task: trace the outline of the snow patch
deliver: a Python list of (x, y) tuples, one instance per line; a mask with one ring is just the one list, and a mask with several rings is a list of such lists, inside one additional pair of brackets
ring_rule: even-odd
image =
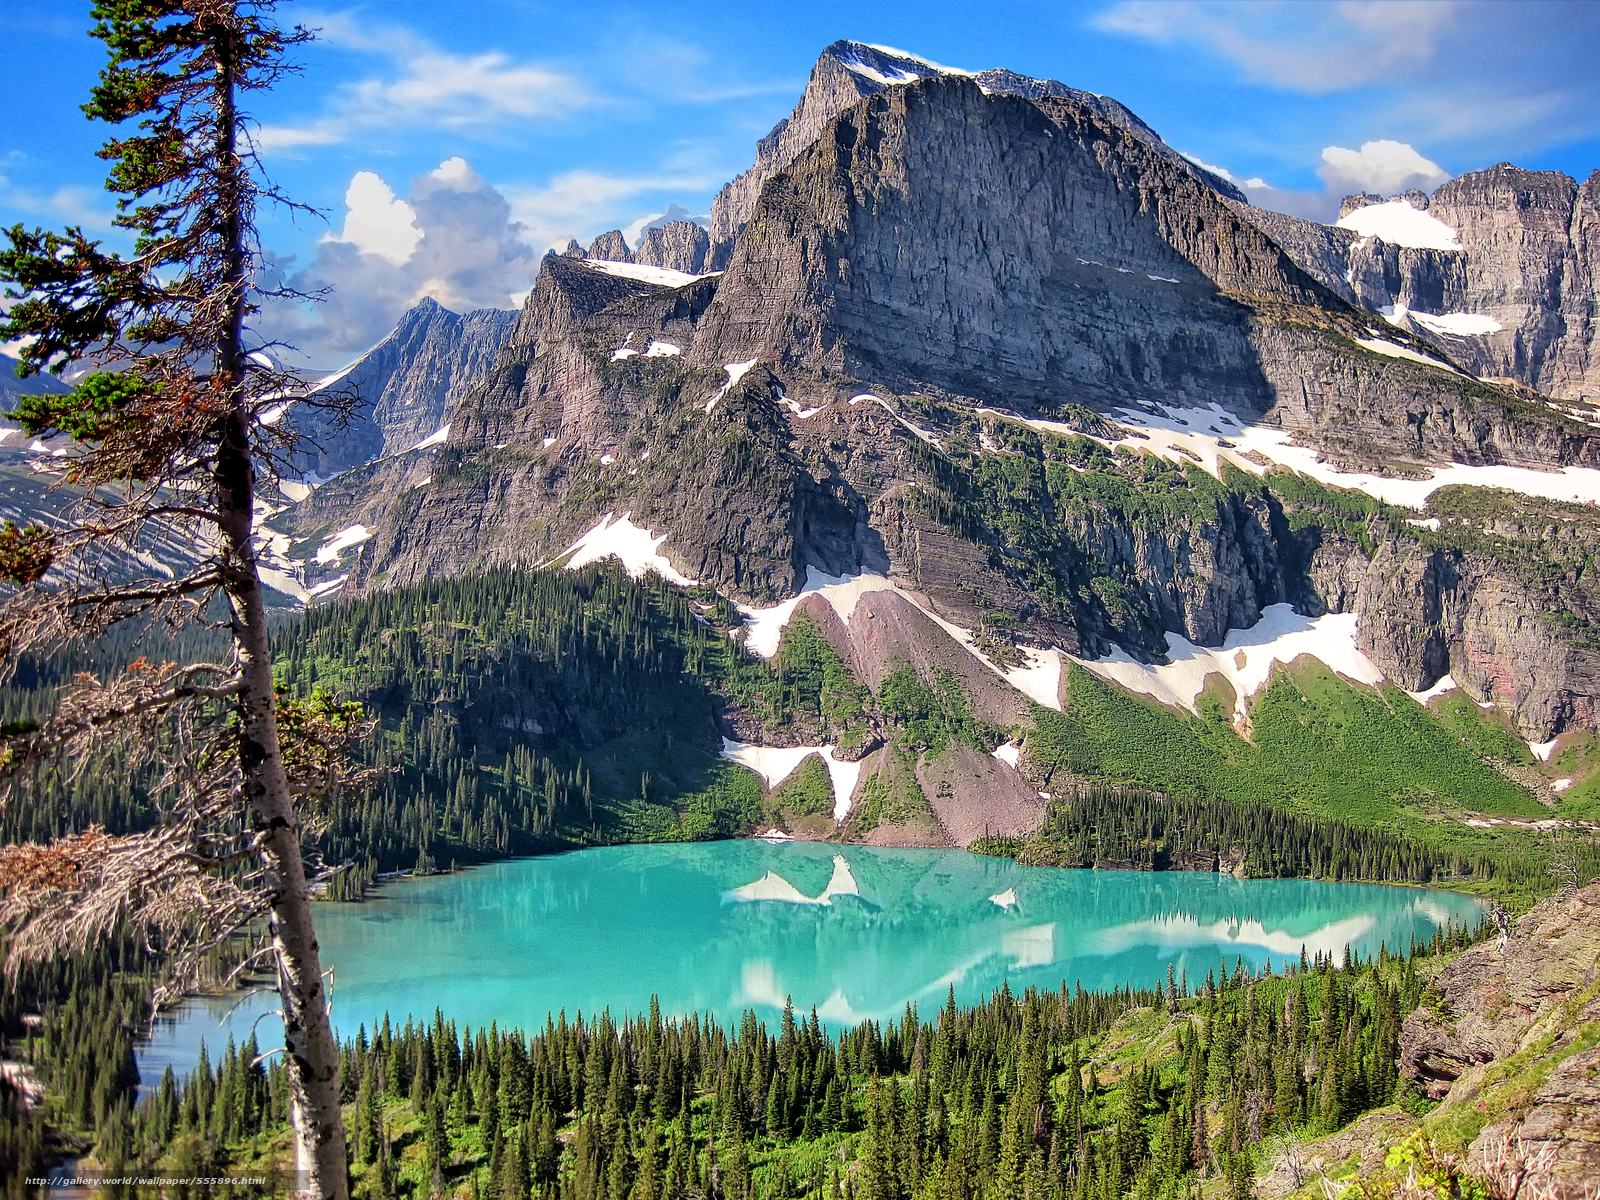
[(1415, 248), (1460, 251), (1462, 246), (1454, 229), (1430, 214), (1414, 208), (1405, 199), (1394, 199), (1385, 203), (1366, 206), (1344, 216), (1337, 223), (1337, 227), (1353, 230), (1365, 236), (1379, 238), (1394, 245)]
[(988, 897), (989, 901), (998, 907), (1008, 912), (1017, 906), (1018, 900), (1014, 888), (1008, 888), (1001, 892)]
[(746, 619), (745, 645), (760, 657), (771, 658), (777, 651), (782, 633), (796, 607), (807, 594), (819, 593), (848, 625), (860, 596), (873, 592), (886, 591), (896, 592), (968, 650), (979, 662), (1038, 703), (1060, 712), (1059, 685), (1062, 666), (1058, 649), (1023, 650), (1028, 666), (1009, 669), (999, 667), (978, 650), (972, 632), (944, 619), (885, 577), (873, 574), (833, 577), (810, 565), (806, 582), (798, 595), (769, 608), (757, 609), (741, 605), (737, 606)]
[(1435, 315), (1412, 311), (1410, 315), (1419, 323), (1436, 333), (1454, 336), (1481, 336), (1502, 331), (1504, 326), (1494, 317), (1482, 314), (1458, 313)]
[(1022, 652), (1029, 665), (1022, 667), (1003, 670), (1001, 674), (1014, 687), (1042, 706), (1061, 711), (1062, 706), (1059, 697), (1062, 668), (1061, 652), (1053, 648), (1042, 650), (1023, 648)]
[(756, 365), (756, 360), (749, 360), (745, 362), (724, 364), (724, 368), (729, 377), (727, 383), (712, 397), (708, 400), (705, 406), (705, 413), (711, 413), (720, 399), (743, 378), (745, 374)]
[(942, 74), (961, 76), (974, 76), (976, 72), (947, 66), (922, 56), (890, 46), (879, 44), (865, 43), (869, 48), (916, 63)]
[(331, 579), (327, 580), (314, 586), (307, 590), (307, 597), (315, 598), (332, 593), (340, 588), (347, 581), (348, 575), (341, 575)]
[(1382, 338), (1375, 337), (1370, 339), (1356, 338), (1355, 343), (1364, 349), (1392, 358), (1408, 360), (1454, 373), (1461, 374), (1454, 368), (1438, 360), (1412, 349)]
[(1558, 792), (1562, 792), (1573, 786), (1574, 780), (1570, 778), (1565, 778), (1554, 781), (1551, 786), (1553, 791)]
[(606, 454), (601, 456), (599, 460), (602, 465), (609, 465), (615, 461), (615, 456), (608, 454)]
[(558, 439), (555, 437), (546, 437), (542, 439), (541, 445), (543, 449), (547, 449), (555, 443)]
[(432, 434), (415, 444), (411, 449), (418, 450), (441, 444), (447, 440), (450, 428), (448, 423)]
[(639, 579), (648, 571), (654, 571), (670, 582), (683, 586), (694, 586), (699, 582), (682, 576), (658, 550), (669, 534), (653, 537), (650, 531), (632, 524), (630, 511), (613, 521), (613, 513), (608, 512), (598, 523), (581, 537), (568, 549), (566, 567), (571, 570), (614, 556), (620, 560), (631, 577)]
[(278, 485), (280, 493), (293, 502), (298, 503), (304, 501), (313, 492), (313, 485), (303, 481), (288, 480), (280, 479)]
[(797, 402), (787, 397), (787, 396), (780, 397), (780, 402), (794, 414), (797, 419), (806, 419), (819, 413), (826, 408), (826, 404), (810, 408), (804, 408)]
[(835, 819), (841, 821), (848, 815), (853, 794), (862, 769), (862, 763), (839, 760), (834, 755), (835, 746), (784, 747), (772, 748), (740, 743), (724, 737), (720, 757), (736, 762), (759, 773), (770, 791), (785, 779), (811, 754), (820, 754), (828, 769), (835, 799), (834, 812)]
[(870, 399), (875, 401), (893, 416), (897, 422), (920, 439), (938, 449), (942, 448), (940, 441), (937, 436), (928, 431), (924, 430), (902, 417), (883, 399), (875, 396), (860, 396), (855, 399)]
[(263, 584), (303, 604), (311, 598), (311, 594), (291, 572), (258, 564), (257, 570)]
[(613, 351), (611, 355), (611, 361), (615, 362), (640, 354), (637, 350), (625, 347), (621, 347)]
[(674, 344), (657, 341), (652, 341), (645, 352), (644, 357), (672, 357), (681, 355), (681, 349)]
[(583, 266), (614, 276), (626, 278), (670, 288), (681, 287), (705, 277), (703, 276), (640, 264), (584, 259)]
[(1241, 722), (1247, 717), (1247, 701), (1265, 684), (1275, 663), (1288, 663), (1302, 655), (1311, 655), (1344, 677), (1372, 686), (1385, 678), (1379, 668), (1356, 647), (1357, 614), (1330, 614), (1314, 620), (1296, 613), (1288, 602), (1266, 607), (1258, 624), (1244, 630), (1230, 630), (1221, 648), (1198, 647), (1178, 633), (1167, 633), (1169, 665), (1148, 665), (1137, 662), (1119, 647), (1101, 660), (1075, 660), (1096, 674), (1167, 704), (1198, 714), (1197, 701), (1209, 676), (1220, 673), (1232, 686), (1235, 693), (1235, 720)]
[(1556, 748), (1559, 737), (1543, 743), (1529, 743), (1529, 748), (1542, 762), (1548, 762)]
[(992, 756), (998, 760), (1006, 763), (1014, 768), (1018, 766), (1022, 748), (1019, 743), (1008, 743), (999, 747), (992, 752)]
[(1260, 476), (1267, 469), (1244, 455), (1257, 456), (1328, 485), (1357, 490), (1391, 504), (1421, 509), (1435, 490), (1453, 484), (1507, 489), (1527, 495), (1568, 502), (1600, 503), (1600, 468), (1570, 467), (1548, 471), (1525, 467), (1446, 464), (1431, 467), (1431, 479), (1400, 479), (1361, 473), (1342, 473), (1319, 461), (1316, 449), (1291, 444), (1291, 433), (1275, 426), (1247, 425), (1214, 401), (1204, 409), (1148, 404), (1143, 408), (1120, 407), (1115, 419), (1130, 431), (1128, 435), (1112, 440), (1084, 435), (1062, 423), (991, 408), (979, 408), (977, 412), (1015, 422), (1037, 431), (1065, 437), (1088, 436), (1109, 448), (1125, 447), (1136, 452), (1148, 452), (1181, 464), (1196, 461), (1214, 475), (1221, 475), (1220, 460), (1226, 457), (1235, 467)]
[(357, 524), (342, 530), (324, 543), (315, 556), (315, 561), (320, 565), (330, 565), (338, 561), (343, 551), (361, 543), (373, 536), (376, 530)]
[(1166, 282), (1176, 284), (1180, 283), (1179, 279), (1152, 274), (1148, 274), (1147, 277), (1152, 280)]
[(762, 658), (771, 658), (776, 654), (783, 630), (801, 600), (813, 592), (822, 594), (847, 625), (859, 597), (870, 592), (900, 590), (889, 580), (881, 575), (865, 574), (858, 576), (830, 576), (812, 565), (808, 570), (805, 584), (797, 595), (770, 608), (758, 609), (742, 605), (737, 606), (746, 619), (745, 646)]
[(1459, 687), (1450, 673), (1443, 676), (1431, 687), (1423, 691), (1406, 693), (1419, 704), (1426, 706), (1429, 700)]

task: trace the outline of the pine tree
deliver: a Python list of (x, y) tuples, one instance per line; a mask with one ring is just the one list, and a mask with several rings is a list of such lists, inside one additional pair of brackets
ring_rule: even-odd
[[(76, 448), (58, 461), (67, 478), (87, 493), (76, 519), (57, 529), (0, 527), (0, 573), (14, 588), (0, 607), (0, 652), (11, 657), (97, 636), (126, 617), (193, 619), (219, 605), (232, 641), (231, 661), (157, 665), (138, 660), (119, 676), (82, 680), (62, 695), (58, 715), (8, 739), (0, 760), (16, 781), (41, 756), (86, 754), (109, 738), (134, 768), (173, 753), (158, 728), (194, 741), (176, 756), (193, 767), (176, 782), (168, 822), (154, 833), (117, 839), (95, 830), (59, 839), (43, 853), (77, 864), (71, 893), (47, 883), (9, 887), (10, 950), (13, 960), (53, 956), (67, 930), (79, 950), (125, 916), (154, 930), (169, 947), (197, 949), (263, 913), (268, 917), (285, 1021), (297, 1160), (313, 1195), (343, 1200), (347, 1187), (338, 1070), (301, 852), (296, 800), (320, 788), (320, 769), (340, 761), (360, 714), (331, 702), (281, 706), (273, 680), (264, 595), (252, 540), (258, 481), (286, 451), (285, 432), (259, 418), (297, 384), (254, 354), (245, 325), (259, 298), (254, 220), (257, 202), (282, 198), (260, 178), (240, 98), (281, 78), (287, 51), (308, 35), (272, 24), (270, 0), (102, 0), (91, 12), (110, 57), (83, 111), (120, 129), (100, 153), (112, 165), (106, 186), (120, 197), (116, 224), (136, 235), (132, 257), (107, 253), (75, 227), (59, 234), (13, 226), (0, 268), (15, 304), (0, 326), (0, 340), (31, 339), (20, 355), (25, 374), (87, 360), (97, 365), (68, 392), (24, 397), (13, 416), (31, 436), (66, 436)], [(184, 575), (112, 585), (94, 568), (110, 545), (132, 548), (160, 531), (214, 550)], [(260, 887), (242, 886), (226, 868), (246, 857), (260, 861)]]

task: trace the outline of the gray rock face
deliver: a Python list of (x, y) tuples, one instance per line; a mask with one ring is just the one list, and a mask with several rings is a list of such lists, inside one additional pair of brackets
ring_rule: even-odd
[[(1526, 171), (1504, 163), (1448, 182), (1430, 197), (1413, 189), (1401, 198), (1454, 229), (1460, 241), (1461, 250), (1411, 248), (1235, 203), (1234, 210), (1275, 239), (1313, 278), (1345, 299), (1374, 311), (1410, 310), (1410, 317), (1396, 317), (1400, 327), (1437, 348), (1476, 376), (1510, 380), (1548, 395), (1577, 402), (1586, 421), (1595, 419), (1590, 406), (1600, 402), (1600, 351), (1596, 347), (1596, 313), (1600, 311), (1600, 171), (1581, 185), (1560, 172)], [(1500, 329), (1476, 333), (1427, 319), (1454, 314), (1491, 318)], [(1384, 199), (1373, 194), (1348, 196), (1341, 206), (1341, 218)]]
[(1481, 374), (1510, 377), (1549, 395), (1600, 402), (1600, 360), (1595, 343), (1597, 315), (1600, 311), (1600, 171), (1581, 186), (1558, 172), (1531, 172), (1502, 164), (1446, 183), (1434, 195), (1430, 213), (1458, 230), (1463, 247), (1461, 271), (1444, 289), (1442, 311), (1482, 313), (1496, 318), (1505, 329), (1482, 338), (1461, 339), (1460, 357)]
[(519, 314), (507, 310), (483, 309), (459, 316), (426, 297), (403, 316), (393, 333), (339, 377), (323, 385), (320, 391), (359, 397), (359, 409), (346, 428), (329, 428), (320, 413), (308, 407), (292, 406), (288, 413), (318, 446), (301, 453), (305, 471), (325, 478), (372, 459), (405, 451), (443, 426), (447, 413), (468, 387), (481, 380), (511, 333)]
[[(815, 141), (829, 120), (864, 98), (913, 81), (953, 76), (949, 71), (917, 58), (889, 52), (867, 44), (841, 40), (825, 48), (813, 69), (805, 92), (793, 112), (758, 143), (755, 165), (724, 187), (715, 199), (711, 218), (709, 270), (722, 269), (732, 251), (733, 243), (753, 212), (763, 184)], [(986, 93), (1016, 95), (1030, 100), (1051, 97), (1073, 99), (1230, 198), (1242, 201), (1247, 198), (1232, 185), (1181, 157), (1138, 117), (1114, 99), (1075, 89), (1054, 80), (1039, 80), (1000, 68), (969, 75)]]
[(1564, 463), (1591, 460), (1592, 431), (1553, 412), (1511, 420), (1506, 394), (1461, 376), (1359, 348), (1370, 322), (1304, 271), (1282, 247), (1191, 174), (1072, 99), (988, 96), (966, 78), (946, 76), (889, 89), (837, 117), (818, 141), (769, 182), (732, 257), (692, 353), (700, 365), (750, 360), (885, 384), (903, 392), (937, 388), (996, 402), (1129, 404), (1149, 398), (1203, 407), (1214, 401), (1292, 430), (1342, 463), (1370, 468), (1425, 461)]
[[(1155, 395), (1201, 403), (1203, 397), (1257, 412), (1269, 406), (1269, 389), (1250, 343), (1250, 313), (1220, 294), (1225, 290), (1270, 295), (1291, 303), (1337, 304), (1265, 237), (1232, 216), (1219, 198), (1190, 174), (1072, 100), (990, 96), (965, 77), (946, 77), (888, 89), (835, 118), (824, 135), (768, 184), (733, 255), (695, 350), (696, 361), (772, 360), (855, 377), (935, 384), (969, 395), (1126, 400)], [(1206, 223), (1220, 223), (1235, 234), (1227, 246)]]
[(701, 274), (705, 269), (710, 250), (709, 237), (706, 230), (693, 222), (673, 221), (661, 226), (646, 229), (633, 258), (634, 262), (692, 274)]
[(635, 261), (620, 230), (613, 230), (600, 235), (589, 247), (586, 256), (590, 259), (620, 262), (631, 262)]

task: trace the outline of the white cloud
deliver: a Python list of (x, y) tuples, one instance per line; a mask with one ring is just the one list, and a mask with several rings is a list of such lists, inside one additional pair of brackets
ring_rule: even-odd
[(112, 231), (115, 211), (107, 202), (105, 190), (73, 185), (59, 186), (43, 194), (15, 184), (5, 175), (0, 174), (0, 205), (69, 225), (78, 225), (94, 231)]
[(1358, 192), (1374, 192), (1387, 196), (1415, 187), (1430, 192), (1452, 176), (1407, 143), (1383, 139), (1366, 142), (1358, 151), (1331, 145), (1321, 151), (1322, 164), (1316, 172), (1325, 184), (1322, 190), (1300, 190), (1276, 187), (1260, 177), (1240, 178), (1224, 167), (1209, 163), (1192, 154), (1183, 153), (1190, 161), (1238, 185), (1255, 206), (1327, 223), (1334, 222), (1343, 196)]
[(264, 336), (297, 347), (315, 367), (338, 367), (385, 336), (403, 313), (426, 295), (458, 313), (485, 307), (513, 308), (530, 287), (538, 270), (540, 253), (530, 246), (504, 195), (479, 177), (465, 160), (454, 156), (412, 182), (409, 196), (399, 198), (389, 183), (371, 171), (356, 172), (346, 193), (347, 210), (341, 236), (323, 239), (313, 261), (297, 272), (291, 262), (276, 264), (276, 274), (305, 294), (325, 290), (323, 303), (303, 306), (280, 304), (263, 313), (259, 323)]
[(1450, 178), (1449, 174), (1408, 144), (1390, 139), (1366, 141), (1358, 151), (1331, 145), (1322, 150), (1322, 166), (1316, 171), (1331, 193), (1373, 192), (1386, 196), (1411, 188), (1431, 191)]
[(1312, 94), (1347, 90), (1380, 81), (1430, 62), (1442, 37), (1456, 21), (1461, 6), (1451, 0), (1345, 0), (1330, 4), (1279, 4), (1224, 0), (1125, 0), (1099, 15), (1093, 22), (1098, 28), (1162, 43), (1197, 43), (1234, 62), (1250, 80)]
[(396, 265), (404, 264), (411, 256), (423, 234), (416, 226), (416, 212), (410, 205), (396, 197), (392, 189), (381, 177), (370, 171), (357, 171), (345, 193), (346, 213), (341, 233), (325, 235), (324, 241), (350, 243), (362, 252), (379, 256)]
[[(644, 194), (666, 192), (703, 193), (722, 181), (718, 175), (689, 172), (668, 172), (630, 176), (613, 175), (589, 169), (579, 169), (559, 174), (542, 186), (530, 188), (506, 188), (516, 220), (526, 228), (529, 241), (540, 248), (561, 247), (573, 236), (584, 242), (608, 229), (620, 227), (631, 200)], [(665, 214), (658, 212), (628, 225), (628, 244), (634, 246), (642, 229)]]
[(400, 27), (362, 26), (337, 13), (318, 19), (320, 39), (337, 46), (387, 57), (391, 70), (348, 83), (337, 89), (325, 113), (294, 123), (263, 125), (255, 134), (256, 147), (263, 153), (287, 153), (313, 146), (338, 144), (378, 129), (440, 128), (493, 135), (507, 121), (562, 117), (601, 102), (581, 79), (553, 67), (515, 60), (500, 50), (462, 56), (442, 50)]
[[(1344, 92), (1391, 136), (1451, 149), (1453, 157), (1482, 163), (1575, 143), (1600, 133), (1600, 74), (1592, 69), (1600, 42), (1600, 6), (1589, 0), (1521, 0), (1517, 3), (1475, 3), (1453, 0), (1348, 0), (1319, 3), (1224, 0), (1122, 0), (1092, 19), (1097, 28), (1226, 65), (1239, 80), (1314, 97)], [(1342, 106), (1330, 106), (1321, 118), (1339, 121)]]

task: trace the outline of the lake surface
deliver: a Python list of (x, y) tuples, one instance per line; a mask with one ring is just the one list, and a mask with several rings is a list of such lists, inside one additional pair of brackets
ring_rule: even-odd
[[(771, 1020), (787, 998), (835, 1026), (899, 1016), (907, 1002), (937, 1008), (952, 985), (961, 1004), (979, 1000), (1008, 980), (1011, 988), (1155, 986), (1172, 963), (1196, 987), (1225, 960), (1254, 968), (1307, 954), (1403, 950), (1450, 920), (1475, 924), (1482, 910), (1475, 900), (1449, 892), (1298, 880), (1253, 881), (1189, 872), (1117, 872), (1036, 868), (963, 852), (745, 841), (617, 847), (501, 863), (449, 875), (386, 883), (368, 903), (316, 906), (324, 966), (334, 967), (334, 1021), (343, 1037), (391, 1018), (431, 1018), (436, 1006), (459, 1024), (541, 1028), (550, 1013), (638, 1013), (658, 994), (664, 1014), (708, 1012), (728, 1024), (749, 1007)], [(262, 1048), (280, 1044), (275, 995), (191, 1002), (139, 1052), (145, 1083), (155, 1082), (166, 1063), (187, 1071), (204, 1037), (214, 1058), (231, 1033), (241, 1043), (254, 1023)]]

